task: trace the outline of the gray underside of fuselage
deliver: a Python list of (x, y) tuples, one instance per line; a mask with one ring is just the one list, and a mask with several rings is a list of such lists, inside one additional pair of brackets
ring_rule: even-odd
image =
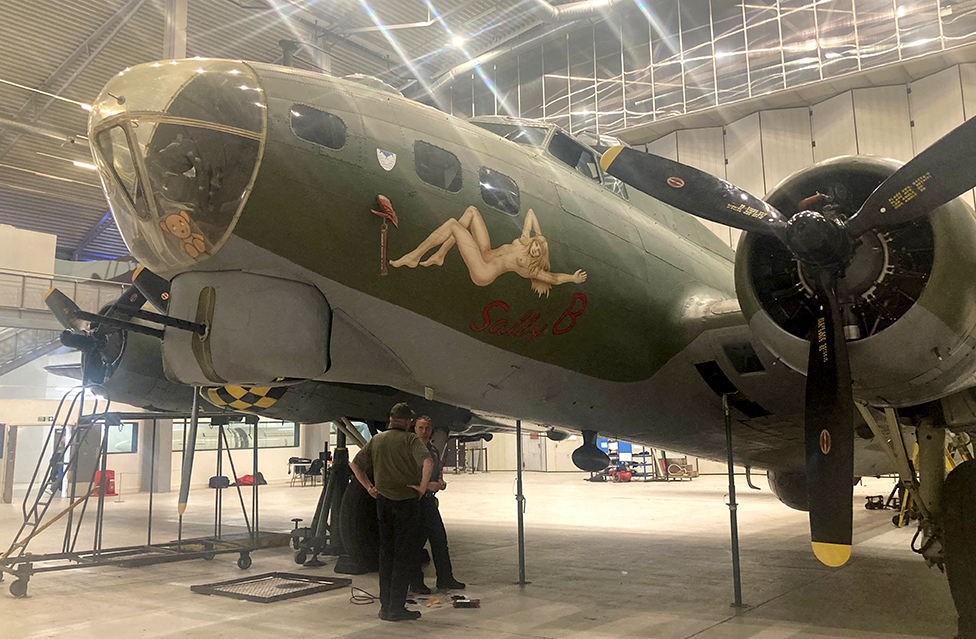
[[(705, 331), (646, 381), (625, 383), (602, 380), (528, 358), (443, 326), (426, 317), (339, 284), (235, 236), (215, 255), (199, 266), (201, 270), (243, 270), (311, 282), (324, 293), (332, 309), (331, 367), (319, 381), (388, 386), (420, 396), (432, 388), (435, 400), (456, 406), (574, 430), (597, 430), (603, 435), (712, 459), (726, 458), (726, 443), (722, 400), (701, 377), (694, 364), (715, 361), (744, 395), (772, 414), (752, 419), (733, 409), (733, 446), (736, 463), (763, 468), (803, 468), (803, 376), (788, 368), (753, 339), (746, 323)], [(739, 376), (722, 350), (723, 343), (752, 342), (766, 370)], [(878, 456), (867, 452), (861, 474), (874, 474)], [(480, 317), (481, 308), (472, 310), (472, 319)]]

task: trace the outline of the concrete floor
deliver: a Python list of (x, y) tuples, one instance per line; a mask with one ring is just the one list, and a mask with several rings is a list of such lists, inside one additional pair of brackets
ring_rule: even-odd
[[(888, 493), (891, 481), (872, 480), (855, 491), (855, 555), (845, 567), (831, 570), (818, 564), (809, 549), (806, 517), (779, 504), (767, 487), (760, 493), (740, 487), (739, 509), (745, 612), (737, 614), (729, 606), (732, 598), (726, 479), (708, 476), (684, 483), (590, 484), (577, 474), (526, 474), (526, 551), (528, 587), (518, 588), (513, 472), (448, 477), (450, 488), (440, 499), (458, 579), (469, 583), (468, 596), (482, 598), (482, 609), (425, 608), (419, 622), (388, 623), (377, 620), (378, 605), (351, 606), (347, 589), (267, 605), (192, 594), (189, 585), (240, 578), (235, 555), (224, 555), (211, 562), (194, 561), (134, 569), (90, 568), (35, 576), (24, 600), (0, 590), (0, 637), (198, 638), (305, 637), (543, 638), (778, 639), (909, 637), (954, 638), (955, 614), (945, 578), (907, 549), (913, 530), (893, 528), (890, 513), (863, 510), (863, 495)], [(270, 485), (262, 490), (262, 529), (288, 530), (292, 516), (310, 517), (319, 489)], [(123, 503), (108, 502), (105, 545), (144, 543), (146, 495), (125, 495)], [(324, 569), (296, 567), (287, 548), (255, 552), (250, 572), (283, 571), (331, 574), (332, 558)], [(184, 527), (185, 535), (208, 534), (212, 494), (202, 489), (192, 496)], [(176, 537), (175, 494), (156, 496), (155, 542)], [(0, 545), (6, 547), (20, 521), (19, 505), (0, 505)], [(353, 584), (376, 594), (376, 575), (354, 576)], [(33, 548), (39, 553), (56, 545), (57, 525)], [(233, 492), (225, 499), (227, 531), (235, 517)]]

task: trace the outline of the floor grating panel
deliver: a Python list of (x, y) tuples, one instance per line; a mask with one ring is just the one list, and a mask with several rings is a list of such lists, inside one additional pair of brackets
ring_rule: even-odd
[(261, 603), (269, 603), (346, 587), (351, 585), (351, 579), (344, 578), (273, 572), (218, 583), (190, 586), (193, 593), (221, 596)]

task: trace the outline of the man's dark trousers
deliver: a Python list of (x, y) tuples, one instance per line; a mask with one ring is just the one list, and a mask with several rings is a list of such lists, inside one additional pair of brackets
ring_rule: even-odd
[(390, 500), (380, 495), (377, 498), (377, 515), (379, 531), (379, 574), (380, 600), (382, 609), (392, 612), (404, 609), (408, 587), (419, 566), (418, 554), (422, 543), (420, 500), (412, 499), (398, 501)]
[[(426, 495), (420, 502), (422, 526), (422, 530), (418, 556), (423, 558), (423, 543), (429, 539), (431, 551), (431, 558), (435, 567), (438, 584), (453, 580), (453, 571), (449, 553), (446, 531), (439, 509), (436, 497), (432, 495)], [(417, 583), (422, 583), (424, 574), (418, 570), (419, 579), (413, 580)]]

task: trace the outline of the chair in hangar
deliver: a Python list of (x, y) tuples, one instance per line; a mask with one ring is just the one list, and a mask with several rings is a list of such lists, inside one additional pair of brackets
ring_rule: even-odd
[(307, 467), (302, 483), (305, 484), (305, 478), (310, 478), (313, 487), (315, 486), (317, 481), (316, 477), (322, 477), (325, 465), (325, 461), (319, 458), (311, 461), (311, 464)]
[(301, 457), (290, 457), (288, 461), (288, 472), (293, 475), (289, 485), (294, 486), (296, 481), (299, 479), (304, 487), (306, 479), (305, 475), (312, 465), (312, 459)]

